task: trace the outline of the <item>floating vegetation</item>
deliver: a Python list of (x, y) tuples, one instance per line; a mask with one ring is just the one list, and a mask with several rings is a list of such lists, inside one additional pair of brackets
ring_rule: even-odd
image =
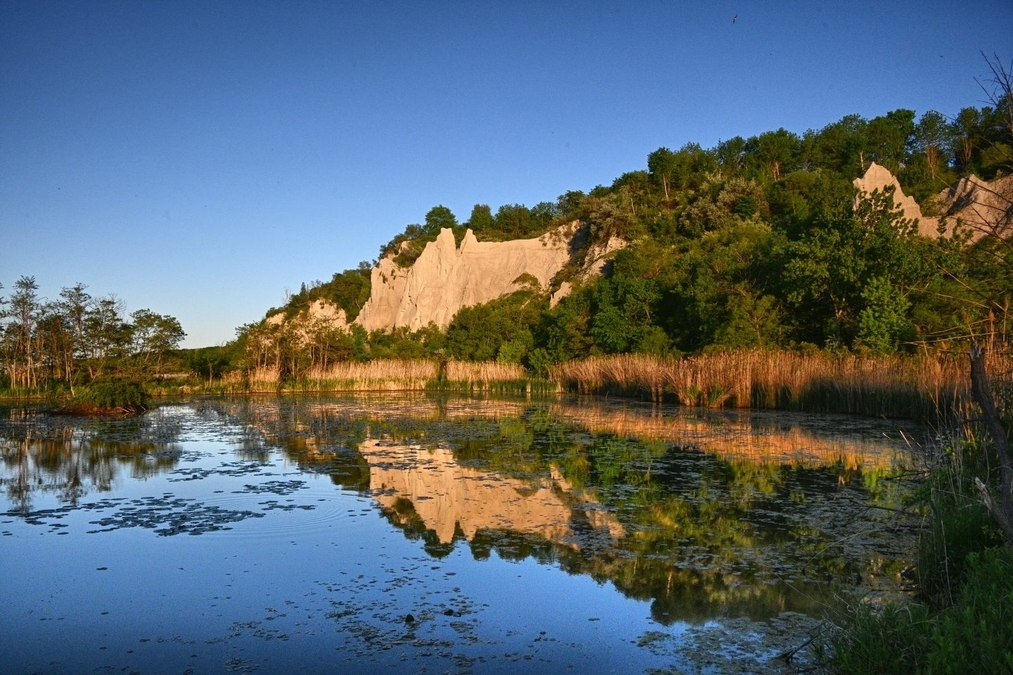
[[(900, 572), (910, 560), (918, 514), (905, 513), (906, 471), (922, 441), (915, 425), (881, 420), (757, 412), (692, 410), (625, 401), (583, 402), (576, 398), (480, 400), (443, 394), (222, 398), (161, 406), (149, 416), (122, 419), (52, 418), (27, 412), (0, 417), (0, 482), (8, 507), (0, 524), (0, 542), (17, 547), (18, 556), (3, 557), (25, 590), (0, 612), (0, 621), (24, 627), (19, 639), (31, 647), (13, 668), (25, 671), (46, 669), (35, 657), (67, 615), (95, 618), (92, 640), (111, 656), (100, 664), (68, 643), (53, 659), (136, 670), (154, 661), (182, 671), (195, 661), (249, 670), (339, 660), (348, 669), (386, 671), (406, 659), (436, 673), (512, 668), (692, 672), (708, 662), (716, 673), (741, 661), (753, 672), (776, 672), (832, 605), (856, 594), (903, 594)], [(142, 570), (166, 616), (150, 616), (136, 595)], [(42, 574), (55, 535), (66, 553), (58, 580)], [(28, 606), (41, 614), (25, 621)], [(810, 663), (800, 652), (791, 664)]]

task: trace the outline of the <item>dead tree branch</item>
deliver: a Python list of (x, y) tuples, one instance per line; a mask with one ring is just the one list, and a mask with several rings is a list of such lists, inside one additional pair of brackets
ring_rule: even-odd
[(982, 410), (983, 419), (986, 432), (991, 436), (999, 459), (1000, 481), (995, 498), (991, 493), (986, 483), (976, 477), (975, 484), (990, 515), (1002, 531), (1008, 545), (1013, 546), (1013, 454), (1010, 449), (1008, 438), (996, 408), (986, 369), (984, 348), (975, 341), (971, 348), (970, 358), (971, 370), (971, 392), (974, 400)]

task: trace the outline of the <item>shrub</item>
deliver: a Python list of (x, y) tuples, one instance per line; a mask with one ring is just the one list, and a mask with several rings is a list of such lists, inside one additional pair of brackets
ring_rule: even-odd
[(92, 383), (78, 398), (79, 402), (103, 409), (120, 408), (129, 408), (140, 409), (146, 407), (147, 395), (142, 385), (134, 381), (112, 380)]

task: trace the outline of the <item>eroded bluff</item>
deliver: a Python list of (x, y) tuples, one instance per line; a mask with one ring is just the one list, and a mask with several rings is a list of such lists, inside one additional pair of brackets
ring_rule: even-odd
[(990, 183), (973, 175), (963, 178), (954, 185), (936, 194), (929, 208), (940, 216), (925, 216), (920, 205), (911, 197), (904, 193), (896, 177), (886, 168), (873, 162), (862, 177), (856, 179), (852, 182), (857, 189), (856, 202), (870, 194), (892, 189), (895, 208), (901, 210), (903, 218), (916, 222), (918, 234), (929, 237), (950, 236), (962, 228), (973, 241), (990, 234), (1003, 237), (1008, 236), (1013, 226), (1013, 176), (1002, 177)]
[(461, 308), (485, 303), (536, 283), (543, 289), (548, 289), (553, 278), (569, 261), (584, 233), (576, 224), (561, 227), (538, 238), (500, 242), (479, 242), (469, 228), (458, 248), (451, 230), (443, 229), (436, 240), (428, 243), (420, 256), (411, 267), (401, 268), (389, 257), (381, 260), (371, 273), (371, 295), (354, 322), (369, 331), (402, 327), (416, 330), (432, 323), (444, 329)]

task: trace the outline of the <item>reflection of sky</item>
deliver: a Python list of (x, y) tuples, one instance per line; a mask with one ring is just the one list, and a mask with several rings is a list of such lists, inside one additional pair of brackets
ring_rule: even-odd
[[(798, 554), (808, 559), (827, 544), (818, 533), (785, 540), (800, 503), (747, 520), (733, 503), (715, 503), (719, 517), (738, 518), (732, 529), (699, 546), (676, 538), (625, 485), (575, 487), (545, 464), (545, 475), (499, 473), (490, 465), (506, 447), (477, 450), (463, 465), (444, 447), (442, 468), (519, 502), (535, 495), (551, 500), (569, 534), (558, 538), (508, 520), (516, 514), (490, 503), (488, 522), (473, 503), (447, 505), (467, 533), (500, 526), (517, 538), (493, 540), (491, 555), (481, 560), (459, 536), (440, 558), (426, 553), (427, 542), (406, 535), (383, 510), (385, 495), (334, 486), (329, 471), (342, 471), (342, 463), (374, 467), (413, 466), (404, 451), (418, 446), (372, 441), (375, 454), (353, 454), (348, 448), (354, 436), (394, 428), (432, 444), (496, 437), (497, 429), (524, 430), (518, 412), (537, 417), (572, 450), (597, 438), (573, 423), (546, 422), (544, 404), (410, 403), (417, 423), (408, 415), (389, 425), (352, 423), (365, 409), (354, 401), (343, 418), (340, 402), (320, 404), (281, 399), (263, 402), (219, 402), (196, 414), (187, 407), (165, 406), (158, 414), (177, 421), (175, 463), (161, 473), (138, 476), (122, 470), (111, 491), (85, 493), (76, 508), (65, 508), (46, 494), (27, 520), (9, 511), (0, 516), (0, 545), (11, 601), (0, 607), (0, 624), (25, 626), (16, 642), (10, 633), (0, 636), (0, 648), (17, 672), (44, 669), (51, 659), (65, 664), (180, 671), (192, 663), (216, 670), (257, 665), (269, 672), (302, 664), (341, 664), (346, 658), (379, 672), (399, 664), (400, 654), (429, 659), (434, 671), (453, 667), (452, 652), (509, 669), (532, 660), (544, 673), (564, 663), (585, 670), (640, 670), (680, 663), (673, 650), (684, 644), (686, 624), (736, 613), (768, 612), (788, 588), (769, 584), (772, 568), (790, 576)], [(656, 499), (676, 517), (701, 517), (691, 481), (703, 476), (720, 499), (728, 479), (720, 458), (634, 442), (614, 447), (665, 453), (656, 467)], [(569, 531), (575, 516), (593, 506), (602, 508), (601, 532), (622, 521), (623, 550), (585, 545), (589, 530)], [(834, 475), (812, 474), (816, 479), (798, 483), (826, 510), (834, 505), (819, 493), (824, 482), (849, 499), (864, 499), (861, 489), (838, 486)], [(745, 560), (736, 558), (751, 541), (782, 548)], [(649, 415), (651, 407), (609, 406), (610, 414)], [(634, 559), (640, 536), (654, 546), (652, 559)], [(263, 431), (256, 454), (244, 451), (254, 437), (255, 421)], [(408, 492), (419, 515), (431, 495)], [(775, 492), (745, 494), (745, 502), (779, 498)], [(857, 547), (841, 569), (850, 570), (864, 554)], [(396, 403), (385, 408), (387, 423), (400, 414)], [(713, 604), (706, 587), (713, 587), (726, 604)], [(835, 572), (834, 565), (811, 565), (821, 575)], [(518, 434), (519, 442), (536, 443), (537, 434)], [(635, 647), (651, 630), (651, 648)], [(102, 432), (123, 437), (116, 422)], [(800, 575), (799, 585), (823, 582)], [(689, 580), (702, 583), (692, 589), (677, 586)], [(425, 488), (436, 492), (448, 486), (436, 482)], [(594, 452), (607, 452), (611, 444), (597, 444)], [(662, 602), (666, 580), (674, 585)]]
[[(565, 671), (564, 663), (590, 673), (605, 664), (612, 671), (664, 666), (669, 661), (633, 646), (639, 635), (654, 627), (645, 606), (584, 576), (569, 576), (535, 561), (505, 562), (495, 554), (478, 565), (464, 546), (442, 559), (432, 559), (378, 516), (372, 501), (335, 488), (323, 477), (301, 476), (307, 483), (297, 493), (277, 500), (315, 506), (314, 510), (273, 511), (265, 518), (234, 523), (231, 530), (194, 536), (156, 537), (148, 530), (131, 528), (87, 535), (96, 514), (78, 510), (61, 519), (69, 535), (3, 518), (0, 552), (3, 556), (8, 600), (0, 608), (0, 623), (20, 628), (0, 636), (6, 667), (17, 673), (46, 668), (54, 662), (71, 673), (103, 666), (165, 672), (226, 670), (241, 664), (264, 672), (321, 671), (389, 672), (406, 653), (442, 672), (460, 662), (455, 654), (510, 670), (529, 662), (541, 663), (540, 672)], [(226, 507), (253, 506), (241, 493), (242, 484), (259, 484), (291, 477), (276, 454), (262, 474), (233, 478), (221, 476), (174, 484), (169, 474), (138, 482), (127, 493), (190, 495), (203, 493), (207, 504)], [(199, 450), (212, 453), (204, 467), (222, 461), (207, 444)], [(411, 639), (404, 619), (410, 612), (416, 619)], [(261, 503), (274, 497), (257, 494), (253, 501)]]

